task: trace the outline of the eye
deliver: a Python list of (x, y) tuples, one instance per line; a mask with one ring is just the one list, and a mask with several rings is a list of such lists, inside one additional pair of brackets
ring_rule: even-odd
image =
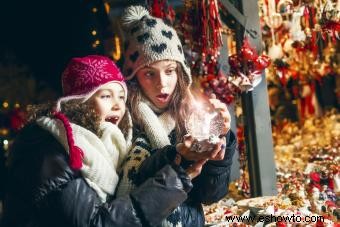
[(120, 96), (118, 97), (122, 100), (125, 100), (125, 96)]
[(168, 75), (172, 74), (176, 72), (176, 68), (168, 68), (166, 71), (167, 76)]
[(103, 99), (108, 99), (112, 97), (111, 95), (107, 94), (103, 95), (101, 95), (100, 98)]
[(145, 77), (150, 78), (154, 76), (154, 73), (152, 71), (149, 71), (145, 72), (144, 76), (145, 74)]

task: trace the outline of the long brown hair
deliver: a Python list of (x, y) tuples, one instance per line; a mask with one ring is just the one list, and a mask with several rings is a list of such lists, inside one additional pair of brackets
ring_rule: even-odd
[[(175, 129), (176, 131), (176, 138), (177, 142), (181, 142), (183, 137), (186, 133), (185, 120), (190, 112), (192, 100), (192, 95), (190, 91), (190, 87), (184, 78), (184, 73), (181, 64), (177, 62), (177, 67), (176, 69), (178, 80), (172, 97), (169, 104), (168, 109), (172, 117), (173, 116), (176, 123)], [(136, 77), (136, 76), (127, 83), (129, 92), (127, 104), (131, 113), (133, 125), (136, 129), (144, 131), (144, 127), (142, 124), (141, 116), (136, 108), (134, 108), (142, 99), (143, 93)]]

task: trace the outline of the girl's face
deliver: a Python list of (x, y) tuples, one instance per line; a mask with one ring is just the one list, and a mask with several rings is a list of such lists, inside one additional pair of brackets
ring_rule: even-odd
[(107, 121), (117, 125), (119, 124), (123, 117), (126, 109), (125, 102), (125, 92), (122, 86), (118, 83), (109, 83), (104, 87), (96, 92), (91, 98), (94, 104), (95, 108), (97, 112), (100, 116), (102, 122)]
[(167, 108), (169, 104), (173, 94), (176, 87), (178, 77), (177, 74), (177, 63), (174, 61), (170, 61), (165, 60), (159, 61), (154, 63), (139, 70), (136, 74), (137, 79), (140, 85), (143, 92), (150, 101), (158, 108), (162, 109)]

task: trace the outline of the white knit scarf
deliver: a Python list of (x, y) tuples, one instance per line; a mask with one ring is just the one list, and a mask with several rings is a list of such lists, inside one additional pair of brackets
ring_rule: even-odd
[[(107, 195), (113, 195), (115, 191), (119, 179), (117, 171), (126, 155), (128, 150), (126, 141), (120, 129), (115, 125), (109, 122), (105, 122), (100, 125), (100, 129), (104, 132), (101, 138), (90, 131), (78, 125), (71, 123), (75, 145), (81, 148), (84, 154), (83, 161), (83, 165), (80, 171), (89, 186), (95, 190), (102, 202), (106, 202)], [(65, 128), (60, 120), (47, 117), (42, 117), (37, 120), (37, 124), (44, 129), (50, 132), (62, 145), (68, 154), (69, 151)]]
[(175, 121), (172, 117), (169, 111), (165, 111), (158, 116), (154, 113), (161, 111), (150, 102), (146, 99), (142, 99), (137, 105), (137, 110), (141, 117), (142, 124), (147, 136), (150, 141), (152, 148), (156, 149), (161, 148), (167, 145), (170, 145), (170, 141), (168, 136), (175, 127)]

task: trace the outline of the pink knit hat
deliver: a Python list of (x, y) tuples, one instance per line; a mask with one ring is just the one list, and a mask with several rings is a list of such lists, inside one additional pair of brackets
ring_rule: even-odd
[(63, 96), (57, 102), (56, 111), (60, 111), (60, 106), (62, 102), (66, 102), (70, 100), (77, 99), (81, 102), (85, 102), (97, 91), (103, 86), (109, 83), (119, 83), (123, 88), (125, 92), (125, 102), (127, 97), (127, 90), (123, 75), (113, 61), (107, 57), (103, 56), (95, 55), (88, 55), (90, 56), (72, 58), (64, 71), (62, 75), (62, 82)]

